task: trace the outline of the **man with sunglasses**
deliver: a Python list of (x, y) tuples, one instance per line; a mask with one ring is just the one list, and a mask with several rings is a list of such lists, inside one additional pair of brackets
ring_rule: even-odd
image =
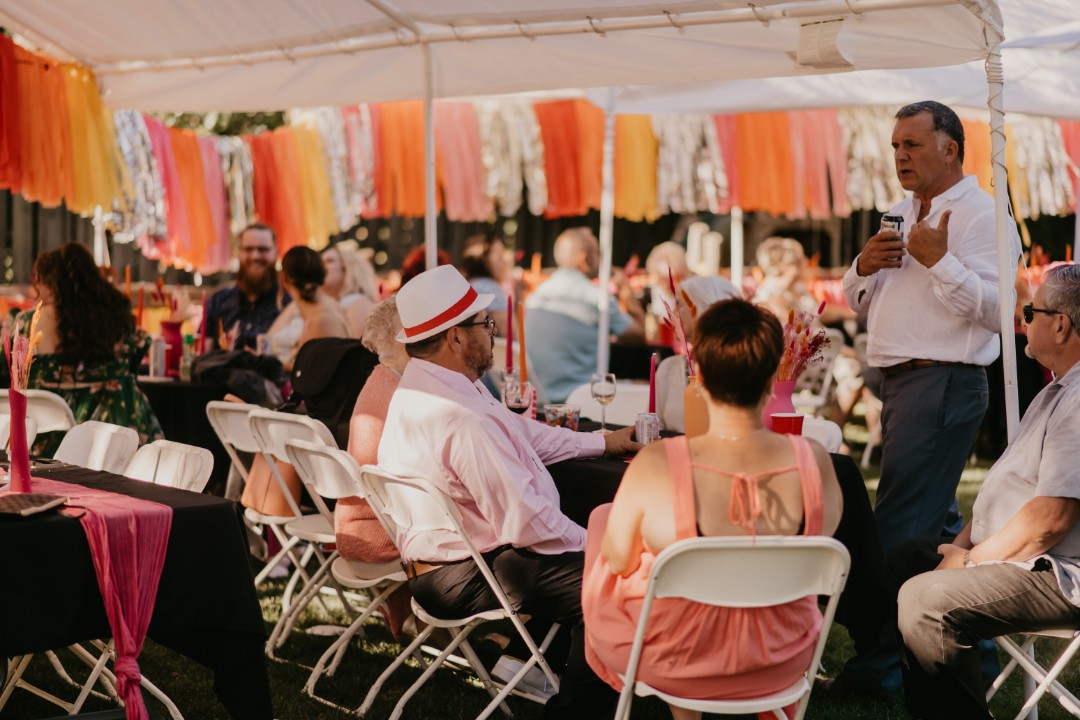
[(1057, 628), (1080, 628), (1080, 463), (1080, 266), (1068, 265), (1049, 270), (1032, 303), (1023, 307), (1028, 336), (1027, 354), (1052, 371), (1055, 380), (1038, 394), (1027, 410), (1012, 442), (987, 474), (973, 508), (972, 519), (952, 543), (940, 544), (939, 538), (925, 538), (899, 547), (890, 559), (897, 579), (911, 578), (900, 588), (899, 625), (906, 651), (905, 694), (909, 710), (917, 718), (990, 718), (984, 697), (985, 689), (976, 646), (978, 641), (1006, 634)]
[[(466, 533), (487, 561), (513, 604), (532, 617), (528, 626), (534, 638), (544, 638), (544, 627), (557, 620), (569, 636), (561, 644), (563, 656), (570, 654), (560, 693), (547, 700), (544, 717), (602, 717), (614, 710), (615, 694), (585, 663), (580, 628), (580, 602), (585, 530), (561, 513), (558, 492), (545, 465), (574, 457), (627, 454), (641, 447), (632, 440), (632, 427), (601, 436), (552, 427), (509, 411), (478, 380), (492, 365), (494, 322), (486, 311), (494, 295), (477, 293), (453, 266), (441, 266), (417, 275), (397, 293), (397, 306), (403, 328), (398, 337), (411, 357), (391, 401), (378, 451), (379, 466), (396, 476), (429, 480), (458, 506)], [(435, 616), (458, 618), (499, 607), (464, 544), (452, 532), (404, 527), (397, 538), (414, 599)], [(543, 672), (535, 670), (524, 678), (530, 691), (545, 692)], [(506, 649), (509, 656), (528, 657), (527, 645), (519, 641)], [(496, 676), (504, 680), (515, 674), (496, 666)]]
[[(901, 186), (912, 194), (889, 212), (903, 218), (901, 233), (886, 229), (871, 237), (844, 277), (844, 292), (853, 311), (868, 312), (867, 364), (882, 371), (882, 448), (881, 477), (875, 503), (875, 518), (884, 552), (907, 539), (932, 535), (955, 536), (963, 525), (955, 504), (955, 492), (990, 399), (985, 369), (1000, 353), (999, 285), (994, 201), (971, 176), (963, 175), (964, 128), (956, 114), (943, 104), (926, 100), (899, 109), (892, 137), (895, 169)], [(878, 647), (881, 657), (873, 658), (860, 651), (840, 676), (854, 689), (894, 695), (900, 688), (897, 653)], [(1014, 224), (1010, 223), (1011, 255), (1019, 259), (1020, 247)], [(886, 649), (894, 642), (886, 637), (882, 641)]]

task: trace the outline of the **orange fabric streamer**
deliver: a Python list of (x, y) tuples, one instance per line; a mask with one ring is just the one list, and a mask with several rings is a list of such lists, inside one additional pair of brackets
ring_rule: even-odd
[[(423, 103), (418, 101), (408, 101), (379, 104), (379, 119), (382, 171), (382, 196), (379, 201), (383, 215), (397, 214), (402, 216), (423, 217), (426, 209), (425, 194), (425, 155)], [(438, 148), (436, 148), (436, 208), (442, 209), (442, 197), (438, 187), (443, 176)]]
[(61, 68), (66, 91), (68, 114), (68, 131), (65, 143), (65, 157), (70, 159), (65, 176), (65, 199), (69, 210), (84, 216), (91, 215), (96, 205), (110, 208), (115, 200), (123, 201), (125, 186), (130, 186), (130, 180), (116, 144), (116, 134), (111, 113), (102, 104), (96, 79), (89, 69), (81, 65), (63, 64)]
[(578, 137), (578, 120), (575, 102), (571, 100), (536, 103), (532, 107), (539, 123), (544, 150), (544, 164), (548, 190), (548, 205), (545, 211), (545, 217), (550, 219), (584, 214), (587, 208), (582, 195), (580, 165), (581, 146)]
[(20, 94), (15, 46), (12, 40), (6, 36), (0, 34), (0, 88), (4, 88), (0, 93), (0, 187), (19, 192), (23, 172), (20, 112), (20, 108), (26, 101)]
[[(1076, 166), (1080, 167), (1080, 122), (1060, 120), (1059, 124), (1066, 152)], [(1072, 174), (1072, 186), (1073, 190), (1070, 207), (1073, 212), (1077, 212), (1080, 195), (1080, 177), (1076, 174)]]
[(615, 216), (638, 222), (644, 220), (650, 223), (660, 216), (656, 201), (657, 191), (657, 164), (658, 142), (653, 131), (651, 119), (649, 115), (617, 115), (615, 121), (614, 161), (613, 165), (615, 202), (614, 207)]
[[(276, 234), (280, 224), (275, 213), (274, 190), (277, 177), (276, 164), (271, 145), (271, 137), (267, 132), (256, 135), (244, 135), (243, 138), (251, 151), (253, 170), (253, 195), (256, 220), (274, 229)], [(277, 234), (277, 244), (280, 255), (282, 250), (280, 236)]]
[(66, 93), (62, 75), (57, 64), (44, 57), (15, 46), (14, 51), (17, 64), (17, 74), (20, 98), (18, 123), (21, 127), (21, 143), (22, 174), (20, 191), (28, 201), (41, 203), (44, 207), (58, 207), (63, 200), (65, 167), (69, 162), (63, 154), (67, 111)]
[(787, 215), (794, 210), (794, 177), (788, 114), (780, 112), (742, 114), (736, 115), (736, 153), (738, 165), (737, 182), (741, 188), (743, 210), (762, 210), (778, 216)]
[(171, 144), (187, 211), (190, 230), (190, 245), (185, 251), (177, 253), (173, 261), (185, 261), (198, 268), (206, 265), (210, 249), (216, 238), (216, 230), (210, 211), (201, 152), (197, 135), (193, 131), (170, 128), (169, 132)]
[(307, 245), (315, 249), (321, 249), (327, 245), (330, 236), (340, 231), (331, 198), (330, 182), (326, 164), (326, 157), (318, 131), (313, 125), (295, 125), (291, 127), (297, 144), (298, 179), (301, 193), (298, 199), (302, 204), (306, 223), (305, 240)]
[(738, 173), (739, 163), (736, 148), (736, 115), (712, 115), (712, 121), (716, 130), (722, 158), (724, 162), (725, 172), (728, 179), (728, 197), (719, 197), (719, 212), (723, 214), (729, 213), (732, 207), (742, 207), (742, 196), (739, 190)]
[(965, 145), (965, 156), (963, 164), (963, 173), (976, 175), (980, 187), (988, 193), (993, 193), (992, 182), (992, 152), (989, 125), (985, 122), (963, 119), (962, 124), (964, 129)]
[(305, 209), (301, 201), (302, 196), (299, 165), (299, 151), (296, 136), (292, 127), (281, 127), (271, 133), (271, 146), (274, 157), (277, 174), (277, 181), (274, 188), (275, 213), (279, 226), (274, 228), (279, 237), (279, 246), (282, 253), (295, 246), (307, 244), (307, 224), (305, 216)]
[(602, 192), (603, 154), (606, 118), (603, 110), (584, 99), (574, 100), (577, 119), (579, 150), (579, 174), (582, 203), (586, 210), (600, 208)]

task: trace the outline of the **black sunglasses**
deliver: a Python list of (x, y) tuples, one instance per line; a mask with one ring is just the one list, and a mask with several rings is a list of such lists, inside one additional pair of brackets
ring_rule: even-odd
[(1050, 315), (1063, 314), (1059, 311), (1050, 309), (1036, 308), (1030, 303), (1023, 306), (1022, 310), (1024, 321), (1029, 324), (1033, 321), (1035, 313), (1040, 313)]
[(495, 320), (489, 317), (487, 320), (481, 321), (477, 321), (466, 323), (461, 323), (456, 327), (462, 327), (485, 326), (487, 333), (493, 337), (497, 331)]

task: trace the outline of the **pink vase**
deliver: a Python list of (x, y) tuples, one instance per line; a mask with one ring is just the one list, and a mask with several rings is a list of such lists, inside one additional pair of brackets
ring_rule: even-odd
[(696, 377), (690, 379), (684, 391), (684, 432), (687, 437), (694, 437), (705, 434), (708, 430), (709, 424), (708, 408), (703, 391)]
[(166, 342), (166, 376), (173, 377), (179, 377), (179, 366), (183, 348), (183, 339), (180, 330), (182, 323), (173, 321), (161, 321), (161, 336)]
[(27, 398), (22, 392), (12, 389), (8, 393), (10, 408), (10, 423), (8, 456), (10, 464), (10, 477), (9, 492), (31, 493), (31, 483), (30, 466), (26, 432)]
[(773, 429), (771, 414), (776, 413), (794, 413), (795, 409), (792, 400), (792, 395), (796, 381), (776, 381), (773, 386), (772, 395), (766, 403), (763, 410), (762, 417), (763, 423), (769, 430)]

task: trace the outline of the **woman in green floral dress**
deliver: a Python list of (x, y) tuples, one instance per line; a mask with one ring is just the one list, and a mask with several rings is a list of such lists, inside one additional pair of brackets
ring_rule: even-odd
[[(63, 397), (71, 408), (77, 422), (95, 420), (133, 428), (139, 433), (140, 444), (163, 437), (160, 425), (145, 396), (136, 384), (136, 371), (148, 347), (149, 337), (135, 331), (130, 301), (102, 276), (90, 253), (84, 246), (72, 243), (39, 256), (34, 265), (32, 282), (40, 302), (36, 330), (42, 335), (30, 372), (29, 387), (51, 391)], [(59, 445), (63, 433), (45, 433), (35, 443), (31, 454), (51, 457)], [(27, 335), (35, 310), (20, 313), (16, 321), (22, 333)]]

